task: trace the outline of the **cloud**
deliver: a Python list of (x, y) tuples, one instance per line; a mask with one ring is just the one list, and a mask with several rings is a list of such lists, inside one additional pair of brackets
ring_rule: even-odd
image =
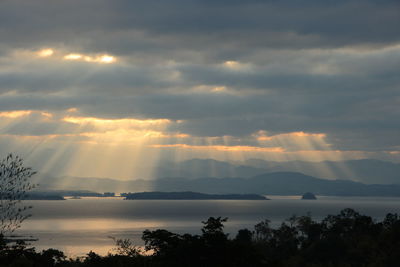
[[(272, 147), (284, 142), (287, 149), (300, 149), (299, 144), (320, 149), (372, 152), (399, 151), (400, 105), (400, 32), (399, 1), (280, 1), (159, 1), (151, 4), (147, 1), (58, 1), (40, 0), (34, 2), (14, 0), (0, 2), (0, 34), (5, 37), (0, 45), (0, 112), (32, 112), (19, 118), (0, 116), (0, 123), (7, 125), (0, 134), (20, 136), (42, 136), (99, 133), (99, 127), (92, 120), (82, 124), (62, 119), (66, 117), (113, 120), (112, 132), (126, 128), (130, 134), (143, 134), (140, 129), (132, 129), (126, 121), (169, 121), (160, 128), (152, 127), (145, 129), (161, 140), (158, 145), (171, 145), (204, 146), (209, 138), (217, 138), (215, 146), (224, 146), (223, 138), (230, 137), (231, 146), (256, 147), (271, 146), (258, 143), (254, 135), (261, 131), (277, 137)], [(323, 144), (315, 136), (310, 140), (293, 136), (297, 132), (325, 135)], [(46, 112), (55, 115), (51, 118), (44, 116)], [(76, 109), (72, 116), (68, 109)]]
[(102, 0), (76, 1), (59, 1), (55, 4), (49, 0), (39, 0), (34, 4), (21, 0), (10, 0), (1, 2), (2, 36), (8, 36), (4, 41), (8, 45), (16, 47), (52, 45), (67, 46), (79, 48), (84, 52), (88, 51), (105, 52), (121, 55), (153, 54), (166, 56), (167, 51), (176, 55), (178, 51), (187, 50), (192, 51), (201, 50), (204, 55), (214, 52), (207, 58), (221, 58), (230, 53), (240, 56), (268, 47), (304, 48), (317, 47), (332, 47), (365, 44), (387, 44), (397, 42), (399, 34), (398, 2), (393, 0), (381, 1), (370, 0), (366, 1), (346, 0), (329, 3), (325, 1), (241, 1), (191, 1), (177, 0), (150, 4), (146, 1), (134, 1), (118, 0), (111, 3)]

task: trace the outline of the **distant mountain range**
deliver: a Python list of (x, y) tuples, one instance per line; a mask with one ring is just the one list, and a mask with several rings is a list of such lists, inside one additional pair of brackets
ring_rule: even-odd
[(234, 163), (214, 160), (212, 159), (192, 159), (181, 162), (174, 163), (172, 162), (161, 162), (154, 171), (153, 178), (172, 177), (198, 178), (201, 177), (216, 177), (220, 178), (231, 177), (249, 177), (264, 173), (269, 172), (267, 168), (255, 166), (247, 166), (243, 164), (239, 163)]
[[(173, 177), (181, 177), (189, 179), (193, 179), (205, 177), (225, 178), (232, 177), (240, 177), (247, 178), (267, 173), (280, 172), (298, 172), (307, 175), (324, 179), (337, 180), (348, 180), (355, 181), (367, 184), (400, 184), (400, 164), (389, 162), (369, 159), (359, 160), (335, 161), (310, 162), (300, 161), (276, 162), (257, 159), (251, 159), (241, 162), (227, 162), (210, 159), (192, 159), (181, 162), (171, 162), (161, 161), (159, 165), (151, 169), (140, 168), (139, 173), (144, 173), (139, 176), (131, 177), (132, 180), (156, 180), (160, 178)], [(58, 175), (49, 175), (43, 174), (37, 176), (38, 180), (43, 180), (50, 184), (58, 183), (52, 177)], [(92, 184), (97, 184), (97, 177), (87, 181), (91, 188)], [(103, 184), (109, 183), (112, 187), (113, 179), (108, 180), (101, 180)], [(67, 181), (74, 181), (73, 177), (69, 177)], [(63, 180), (66, 187), (69, 182)], [(72, 185), (77, 183), (72, 182)]]
[(65, 176), (61, 177), (55, 177), (51, 175), (41, 174), (34, 176), (34, 182), (39, 184), (39, 190), (90, 190), (98, 192), (131, 192), (154, 191), (191, 191), (215, 194), (280, 194), (284, 195), (301, 194), (309, 191), (316, 194), (331, 195), (354, 195), (361, 196), (365, 195), (388, 196), (400, 196), (400, 164), (370, 159), (362, 160), (310, 162), (297, 161), (281, 162), (274, 162), (257, 159), (252, 159), (241, 162), (226, 162), (209, 159), (193, 159), (177, 163), (163, 162), (153, 171), (154, 175), (151, 179), (141, 179), (141, 177), (134, 177), (128, 181), (106, 178), (86, 178)]
[(153, 186), (153, 190), (164, 191), (192, 191), (221, 194), (222, 193), (244, 193), (273, 195), (301, 195), (308, 191), (318, 195), (358, 196), (400, 196), (400, 185), (369, 185), (357, 182), (342, 180), (331, 180), (321, 179), (295, 172), (276, 172), (274, 173), (268, 173), (248, 178), (202, 178), (190, 180), (182, 178), (167, 178), (154, 181)]
[(255, 159), (251, 159), (244, 162), (246, 166), (268, 170), (268, 172), (289, 171), (304, 173), (311, 176), (329, 179), (351, 180), (369, 184), (400, 184), (400, 164), (390, 162), (370, 159), (339, 161), (308, 162), (302, 161), (272, 162)]
[(250, 159), (243, 162), (227, 162), (208, 159), (194, 159), (176, 163), (170, 163), (166, 162), (162, 163), (155, 169), (153, 178), (172, 177), (198, 178), (203, 177), (216, 177), (220, 178), (233, 177), (250, 177), (266, 173), (277, 172), (299, 172), (308, 175), (325, 179), (331, 179), (350, 180), (370, 184), (400, 184), (400, 164), (389, 162), (370, 159), (357, 160), (337, 161), (308, 162), (302, 161), (275, 162), (256, 159)]
[(100, 192), (110, 191), (119, 192), (132, 192), (155, 191), (173, 192), (180, 191), (192, 191), (211, 194), (251, 194), (274, 195), (301, 195), (308, 191), (318, 195), (359, 196), (400, 196), (400, 185), (366, 184), (345, 180), (331, 180), (321, 179), (295, 172), (274, 172), (255, 176), (248, 178), (199, 178), (195, 179), (179, 178), (163, 178), (151, 180), (140, 180), (124, 181), (111, 179), (93, 178), (61, 177), (62, 178), (46, 177), (40, 182), (39, 190), (90, 190)]

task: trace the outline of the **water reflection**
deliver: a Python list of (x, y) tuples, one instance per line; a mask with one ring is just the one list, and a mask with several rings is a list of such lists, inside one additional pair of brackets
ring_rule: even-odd
[(272, 221), (272, 226), (276, 226), (293, 214), (304, 215), (310, 212), (314, 219), (319, 220), (329, 214), (337, 214), (341, 209), (349, 207), (380, 220), (389, 212), (400, 213), (400, 198), (334, 197), (320, 197), (315, 201), (308, 201), (300, 200), (298, 196), (286, 197), (272, 196), (270, 201), (230, 200), (194, 200), (190, 201), (138, 200), (125, 201), (119, 198), (86, 198), (62, 201), (31, 201), (27, 204), (34, 205), (32, 217), (25, 221), (18, 233), (25, 236), (32, 236), (40, 240), (31, 243), (40, 250), (51, 247), (61, 249), (71, 256), (81, 256), (92, 250), (102, 254), (108, 253), (114, 246), (114, 241), (109, 237), (124, 238), (130, 238), (138, 245), (143, 245), (141, 238), (142, 230), (162, 228), (179, 233), (200, 233), (201, 222), (212, 216), (221, 216), (230, 218), (225, 228), (228, 233), (234, 233), (241, 228), (248, 228), (252, 229), (255, 224), (267, 218)]

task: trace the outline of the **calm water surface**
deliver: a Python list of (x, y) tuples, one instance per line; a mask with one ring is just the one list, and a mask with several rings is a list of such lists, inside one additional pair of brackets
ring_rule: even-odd
[(81, 256), (92, 250), (100, 254), (105, 254), (113, 249), (114, 241), (109, 237), (124, 238), (129, 238), (139, 245), (143, 245), (141, 238), (143, 230), (161, 228), (180, 233), (200, 233), (201, 222), (212, 216), (221, 216), (230, 218), (226, 224), (226, 232), (233, 234), (239, 229), (244, 228), (252, 229), (255, 224), (265, 219), (269, 219), (275, 227), (292, 215), (305, 215), (310, 212), (314, 219), (319, 220), (330, 214), (337, 214), (341, 209), (349, 207), (380, 221), (387, 213), (400, 213), (400, 198), (370, 197), (327, 197), (319, 196), (317, 201), (309, 200), (300, 200), (298, 196), (289, 197), (285, 196), (267, 196), (272, 199), (268, 201), (240, 200), (133, 200), (124, 200), (120, 198), (93, 198), (71, 199), (63, 201), (27, 201), (33, 208), (31, 213), (33, 216), (24, 222), (16, 234), (40, 239), (30, 243), (39, 250), (52, 247), (63, 250), (70, 256)]

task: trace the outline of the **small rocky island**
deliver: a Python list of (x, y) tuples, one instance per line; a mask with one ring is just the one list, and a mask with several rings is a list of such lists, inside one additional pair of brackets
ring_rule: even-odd
[(302, 197), (303, 200), (315, 200), (317, 199), (315, 195), (313, 193), (309, 192), (308, 192), (302, 195)]
[(254, 194), (208, 194), (193, 192), (187, 191), (189, 192), (151, 192), (129, 193), (125, 194), (125, 199), (128, 200), (269, 200), (265, 196)]

